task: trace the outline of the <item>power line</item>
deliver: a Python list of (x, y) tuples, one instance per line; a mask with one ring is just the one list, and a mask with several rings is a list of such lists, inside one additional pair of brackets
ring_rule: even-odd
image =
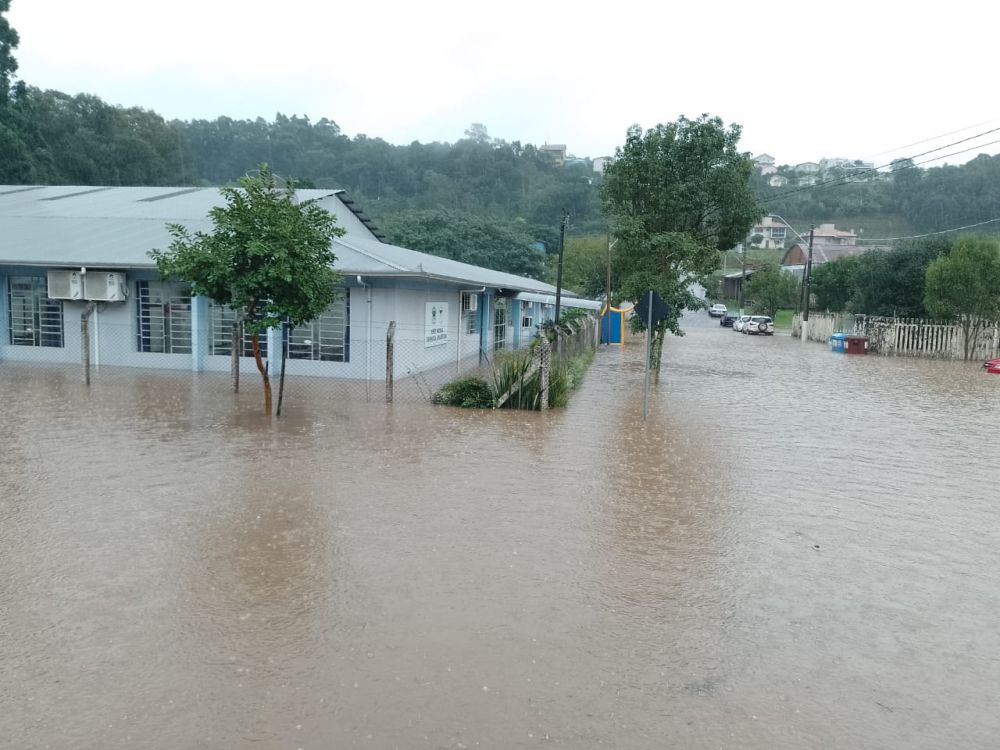
[(923, 234), (899, 237), (870, 239), (864, 238), (865, 244), (879, 242), (890, 242), (903, 240), (916, 239), (969, 229), (1000, 221), (999, 217), (988, 220), (963, 226)]
[[(848, 184), (858, 177), (868, 174), (876, 174), (880, 170), (891, 166), (896, 162), (908, 159), (912, 161), (918, 158), (1000, 131), (1000, 126), (972, 136), (967, 137), (942, 146), (919, 153), (909, 157), (902, 157), (886, 164), (853, 172), (847, 176), (833, 178), (810, 185), (802, 186), (764, 198), (765, 203), (784, 197), (813, 189), (830, 186), (836, 186)], [(994, 144), (1000, 141), (993, 141), (983, 144), (978, 144), (969, 148), (936, 157), (920, 164), (938, 160)], [(918, 166), (917, 162), (912, 164), (897, 167), (896, 171)]]
[(884, 156), (908, 148), (937, 140), (946, 137), (967, 131), (971, 129), (985, 125), (991, 124), (998, 121), (997, 118), (980, 122), (969, 126), (920, 140), (901, 146), (874, 154), (869, 157), (873, 159), (879, 156)]

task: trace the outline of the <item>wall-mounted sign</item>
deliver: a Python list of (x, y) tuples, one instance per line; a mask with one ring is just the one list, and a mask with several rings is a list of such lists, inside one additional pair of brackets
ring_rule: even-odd
[(450, 340), (447, 326), (449, 305), (445, 302), (431, 302), (425, 304), (425, 347), (431, 347), (445, 344)]

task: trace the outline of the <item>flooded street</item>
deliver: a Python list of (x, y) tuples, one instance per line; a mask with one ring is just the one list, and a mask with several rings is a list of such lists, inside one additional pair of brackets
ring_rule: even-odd
[(735, 334), (702, 316), (689, 320), (687, 337), (668, 340), (648, 422), (642, 423), (642, 348), (602, 349), (568, 409), (556, 413), (473, 412), (413, 403), (291, 403), (287, 418), (269, 423), (259, 416), (257, 387), (233, 398), (224, 380), (138, 371), (83, 389), (77, 372), (0, 363), (2, 453), (0, 480), (0, 747), (23, 748), (660, 748), (988, 748), (1000, 737), (1000, 463), (1000, 381), (973, 364), (833, 355), (822, 345)]

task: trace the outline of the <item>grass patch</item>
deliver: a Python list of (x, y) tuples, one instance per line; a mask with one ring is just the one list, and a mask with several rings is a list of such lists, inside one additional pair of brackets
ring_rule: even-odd
[(795, 311), (789, 309), (787, 310), (779, 310), (774, 317), (774, 325), (776, 329), (791, 329), (792, 325), (792, 321)]
[[(498, 356), (494, 363), (490, 382), (478, 377), (465, 377), (449, 382), (433, 395), (432, 403), (467, 408), (496, 408), (497, 401), (507, 394), (511, 394), (499, 408), (507, 409), (540, 410), (542, 395), (540, 370), (527, 374), (533, 363), (533, 349), (504, 353)], [(588, 350), (574, 357), (555, 357), (549, 372), (549, 408), (559, 408), (567, 406), (571, 393), (581, 385), (585, 374), (595, 356), (595, 350)]]

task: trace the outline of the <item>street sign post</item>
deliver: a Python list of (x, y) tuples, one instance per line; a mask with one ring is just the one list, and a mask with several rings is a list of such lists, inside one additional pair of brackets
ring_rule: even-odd
[(636, 314), (647, 320), (646, 353), (644, 384), (643, 419), (646, 420), (648, 413), (648, 396), (651, 362), (653, 326), (657, 325), (667, 317), (670, 311), (669, 307), (655, 291), (651, 290), (636, 304)]

